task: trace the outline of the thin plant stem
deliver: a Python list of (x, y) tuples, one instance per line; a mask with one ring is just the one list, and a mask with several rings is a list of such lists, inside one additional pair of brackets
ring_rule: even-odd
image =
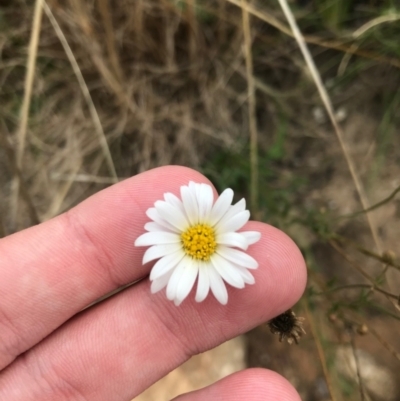
[(187, 17), (189, 28), (188, 42), (190, 62), (191, 64), (191, 73), (195, 73), (196, 60), (197, 52), (198, 26), (196, 16), (196, 0), (186, 0), (187, 8)]
[[(333, 49), (346, 53), (350, 53), (364, 58), (373, 60), (377, 62), (384, 63), (391, 65), (397, 68), (400, 68), (400, 60), (394, 57), (385, 57), (378, 53), (371, 51), (356, 48), (345, 43), (349, 41), (348, 39), (334, 40), (328, 40), (322, 39), (316, 36), (306, 35), (305, 34), (304, 39), (307, 43), (326, 48)], [(244, 7), (239, 0), (225, 0), (230, 3), (236, 5), (237, 7), (246, 9), (250, 14), (267, 23), (288, 36), (294, 37), (293, 32), (284, 24), (276, 18), (257, 9), (248, 3)], [(208, 8), (202, 6), (206, 9)]]
[(396, 13), (392, 13), (394, 14), (383, 15), (375, 18), (369, 21), (360, 27), (355, 31), (353, 32), (352, 37), (357, 38), (365, 33), (370, 29), (376, 26), (384, 23), (397, 21), (400, 20), (400, 14)]
[(31, 101), (33, 84), (34, 79), (37, 56), (43, 11), (43, 0), (36, 0), (35, 4), (32, 31), (29, 46), (27, 66), (24, 89), (24, 95), (21, 109), (19, 130), (18, 131), (18, 145), (16, 157), (17, 165), (20, 170), (22, 166), (22, 161), (25, 145), (27, 126)]
[[(278, 0), (292, 30), (296, 41), (302, 53), (313, 79), (325, 108), (328, 114), (335, 132), (350, 173), (359, 197), (363, 209), (367, 210), (369, 207), (368, 201), (361, 182), (359, 178), (354, 164), (343, 138), (343, 131), (336, 119), (331, 100), (325, 87), (323, 84), (321, 77), (301, 32), (298, 26), (294, 16), (286, 0)], [(379, 253), (382, 253), (382, 245), (377, 229), (370, 213), (366, 213), (365, 216), (367, 221), (376, 247)]]
[(392, 354), (396, 359), (400, 361), (400, 353), (397, 352), (390, 343), (389, 343), (373, 328), (369, 326), (368, 325), (368, 329), (375, 338), (382, 344), (384, 348), (386, 348), (388, 352)]
[(329, 372), (327, 367), (327, 363), (322, 345), (320, 341), (314, 320), (314, 318), (311, 313), (308, 306), (307, 301), (304, 304), (307, 320), (309, 323), (312, 335), (314, 339), (321, 364), (329, 392), (332, 401), (337, 401), (333, 390), (333, 387)]
[(365, 397), (364, 388), (361, 375), (359, 359), (356, 350), (355, 342), (354, 333), (352, 333), (351, 338), (351, 346), (353, 354), (355, 360), (356, 370), (361, 399), (361, 401), (365, 401)]
[(5, 226), (3, 216), (1, 210), (0, 211), (0, 238), (2, 238), (6, 236)]
[(384, 253), (383, 255), (377, 254), (377, 253), (365, 248), (354, 242), (348, 238), (335, 234), (333, 239), (338, 242), (343, 243), (350, 246), (358, 251), (363, 254), (373, 258), (381, 262), (386, 265), (388, 265), (400, 271), (400, 265), (395, 263), (395, 261), (390, 257), (389, 257)]
[(376, 209), (382, 206), (392, 200), (400, 191), (400, 186), (398, 186), (389, 196), (375, 204), (366, 209), (343, 216), (340, 216), (340, 218), (351, 218), (359, 215), (365, 213), (367, 213)]
[[(28, 52), (27, 67), (24, 88), (24, 94), (20, 114), (20, 118), (18, 130), (16, 135), (18, 141), (16, 155), (16, 171), (21, 172), (26, 139), (29, 115), (35, 71), (40, 34), (43, 11), (43, 0), (36, 0), (34, 10), (31, 35)], [(10, 218), (12, 226), (15, 228), (18, 211), (20, 184), (19, 175), (15, 175), (12, 184), (12, 193), (10, 199)]]
[[(362, 267), (360, 266), (351, 259), (335, 242), (331, 240), (332, 241), (329, 241), (330, 244), (343, 258), (365, 278), (369, 281), (375, 286), (375, 282), (376, 280), (362, 269)], [(394, 302), (390, 296), (386, 294), (384, 294), (388, 300), (389, 301), (390, 301), (395, 308), (399, 310), (400, 308), (398, 304), (398, 302)]]
[(95, 107), (88, 88), (82, 74), (78, 64), (65, 36), (47, 3), (44, 1), (43, 5), (45, 13), (49, 19), (61, 43), (73, 69), (88, 107), (95, 127), (95, 131), (99, 139), (108, 168), (114, 180), (114, 183), (118, 182), (118, 178), (107, 141), (99, 116)]
[[(255, 88), (253, 74), (252, 42), (250, 23), (250, 19), (248, 11), (243, 6), (242, 11), (242, 18), (244, 38), (244, 47), (246, 66), (246, 71), (248, 95), (249, 130), (250, 132), (250, 164), (251, 168), (250, 187), (250, 197), (251, 209), (253, 213), (258, 213), (258, 137), (256, 115), (256, 107)], [(241, 0), (244, 5), (246, 4), (247, 0)]]
[(376, 291), (381, 293), (396, 300), (399, 299), (399, 295), (396, 295), (386, 291), (379, 287), (375, 285), (361, 284), (349, 284), (351, 285), (346, 285), (327, 290), (317, 295), (322, 295), (326, 293), (327, 292), (334, 292), (348, 289), (357, 288), (364, 288), (369, 289), (372, 291)]
[(27, 211), (32, 224), (35, 225), (40, 223), (40, 219), (37, 212), (30, 195), (23, 177), (21, 171), (18, 166), (14, 149), (8, 141), (6, 136), (7, 130), (6, 124), (2, 120), (2, 126), (0, 132), (0, 146), (5, 152), (7, 157), (10, 170), (13, 175), (17, 180), (19, 184), (19, 192), (27, 207)]
[(100, 12), (103, 22), (105, 32), (106, 40), (106, 45), (109, 59), (115, 75), (119, 82), (121, 83), (123, 79), (123, 74), (122, 69), (120, 64), (117, 50), (115, 44), (115, 38), (113, 25), (111, 15), (109, 0), (99, 0), (99, 8)]

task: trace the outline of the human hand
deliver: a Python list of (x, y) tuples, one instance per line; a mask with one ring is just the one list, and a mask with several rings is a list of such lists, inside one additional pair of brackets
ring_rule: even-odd
[[(130, 400), (193, 355), (211, 348), (256, 326), (287, 310), (299, 299), (305, 287), (306, 271), (300, 251), (286, 235), (277, 229), (259, 222), (248, 222), (246, 230), (261, 231), (261, 240), (250, 247), (249, 253), (259, 262), (259, 268), (253, 272), (257, 283), (240, 290), (229, 287), (229, 302), (225, 307), (210, 295), (203, 303), (195, 303), (193, 293), (178, 307), (166, 299), (164, 291), (151, 295), (149, 280), (144, 280), (99, 304), (82, 312), (83, 308), (110, 291), (146, 276), (151, 264), (142, 265), (141, 260), (145, 250), (134, 246), (135, 239), (142, 233), (148, 219), (144, 212), (167, 191), (179, 193), (179, 187), (191, 181), (208, 182), (203, 175), (187, 168), (170, 166), (156, 169), (138, 175), (98, 193), (68, 212), (42, 224), (0, 240), (0, 400), (14, 401), (49, 400), (65, 401), (78, 400), (91, 401)], [(177, 397), (178, 401), (217, 400), (267, 400), (294, 401), (300, 399), (291, 385), (276, 373), (261, 369), (250, 369), (230, 376), (207, 388)]]

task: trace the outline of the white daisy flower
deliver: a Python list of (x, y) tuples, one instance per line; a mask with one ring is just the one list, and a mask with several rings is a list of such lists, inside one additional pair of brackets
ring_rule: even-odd
[(201, 302), (206, 298), (210, 290), (221, 304), (227, 304), (228, 294), (224, 281), (235, 288), (244, 288), (245, 284), (254, 284), (255, 280), (249, 269), (255, 269), (259, 266), (256, 260), (244, 252), (248, 246), (257, 242), (262, 235), (258, 232), (252, 231), (236, 232), (249, 221), (250, 213), (246, 208), (244, 199), (232, 206), (233, 194), (232, 189), (226, 189), (214, 203), (213, 191), (210, 185), (190, 182), (188, 186), (181, 186), (180, 191), (181, 199), (171, 193), (164, 193), (164, 201), (156, 201), (154, 207), (147, 209), (146, 214), (152, 221), (145, 224), (146, 233), (137, 238), (134, 246), (151, 246), (146, 251), (143, 258), (143, 264), (158, 259), (150, 272), (151, 292), (155, 293), (166, 287), (167, 298), (178, 305), (187, 297), (197, 280), (196, 302)]

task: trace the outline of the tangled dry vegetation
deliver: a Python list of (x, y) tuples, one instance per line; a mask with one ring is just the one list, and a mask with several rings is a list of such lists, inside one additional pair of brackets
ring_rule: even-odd
[[(156, 166), (174, 163), (198, 168), (213, 146), (230, 146), (246, 135), (241, 108), (246, 96), (227, 87), (227, 83), (241, 59), (241, 36), (227, 26), (216, 29), (212, 25), (203, 32), (196, 31), (192, 13), (178, 9), (173, 3), (158, 1), (89, 2), (69, 1), (67, 8), (54, 1), (48, 3), (47, 14), (42, 19), (30, 111), (30, 118), (24, 148), (21, 168), (24, 173), (24, 182), (36, 207), (39, 220), (47, 219), (61, 212), (88, 195), (94, 183), (109, 184), (113, 181)], [(14, 3), (3, 10), (3, 24), (7, 26), (2, 39), (2, 86), (1, 94), (3, 130), (18, 141), (12, 134), (18, 130), (19, 113), (24, 95), (24, 77), (28, 44), (31, 32), (33, 10), (22, 3), (19, 7)], [(14, 230), (31, 224), (25, 215), (21, 221), (5, 221), (6, 226)], [(230, 35), (228, 45), (222, 50), (216, 35)]]
[[(395, 34), (385, 24), (400, 19), (398, 14), (373, 15), (375, 1), (353, 1), (368, 10), (343, 32), (337, 23), (326, 28), (316, 24), (311, 7), (301, 8), (302, 1), (291, 2), (304, 26), (304, 38), (323, 77), (316, 91), (317, 78), (299, 50), (299, 38), (294, 35), (277, 3), (259, 8), (243, 1), (103, 0), (36, 1), (36, 7), (23, 0), (3, 1), (0, 12), (0, 237), (58, 215), (95, 192), (123, 178), (159, 165), (180, 164), (205, 171), (217, 186), (232, 186), (252, 198), (252, 208), (260, 217), (288, 231), (301, 246), (310, 268), (310, 286), (298, 312), (307, 318), (306, 330), (310, 334), (283, 364), (280, 354), (272, 361), (264, 356), (279, 351), (263, 340), (268, 335), (261, 329), (250, 334), (249, 364), (277, 368), (293, 381), (306, 397), (356, 400), (374, 393), (377, 398), (394, 400), (396, 374), (390, 375), (394, 390), (387, 398), (371, 390), (354, 356), (363, 355), (359, 347), (381, 358), (383, 364), (398, 371), (400, 343), (395, 333), (399, 318), (399, 263), (397, 259), (400, 209), (395, 200), (400, 185), (397, 152), (399, 138), (393, 134), (400, 123), (397, 110), (400, 99), (396, 88), (400, 83), (400, 57), (392, 41)], [(328, 103), (333, 104), (333, 130), (319, 96), (329, 89)], [(374, 212), (342, 217), (384, 200)], [(325, 384), (325, 393), (319, 393), (313, 386), (320, 378)], [(349, 370), (334, 368), (339, 359)], [(366, 32), (379, 33), (357, 42)], [(373, 341), (357, 340), (366, 332)], [(349, 349), (353, 361), (342, 362)], [(342, 136), (345, 146), (339, 147), (337, 135)], [(356, 172), (351, 175), (348, 160)], [(321, 13), (316, 20), (325, 20)]]

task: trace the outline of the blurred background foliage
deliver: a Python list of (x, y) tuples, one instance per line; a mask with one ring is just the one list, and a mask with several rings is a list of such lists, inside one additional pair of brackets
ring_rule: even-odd
[[(248, 334), (248, 365), (273, 368), (287, 376), (306, 400), (399, 400), (398, 386), (400, 357), (399, 324), (400, 264), (398, 257), (400, 202), (397, 193), (400, 186), (399, 162), (400, 4), (395, 0), (292, 0), (288, 4), (297, 21), (333, 105), (335, 122), (342, 128), (344, 147), (339, 146), (337, 135), (319, 95), (315, 83), (278, 1), (200, 0), (49, 0), (45, 1), (3, 0), (0, 6), (0, 236), (7, 235), (60, 214), (108, 185), (151, 168), (169, 164), (181, 164), (202, 171), (220, 190), (231, 186), (238, 195), (250, 198), (253, 215), (286, 231), (302, 249), (309, 269), (309, 284), (304, 298), (294, 310), (307, 318), (307, 335), (297, 348), (279, 345), (263, 325)], [(351, 160), (361, 184), (362, 205), (345, 157)]]

